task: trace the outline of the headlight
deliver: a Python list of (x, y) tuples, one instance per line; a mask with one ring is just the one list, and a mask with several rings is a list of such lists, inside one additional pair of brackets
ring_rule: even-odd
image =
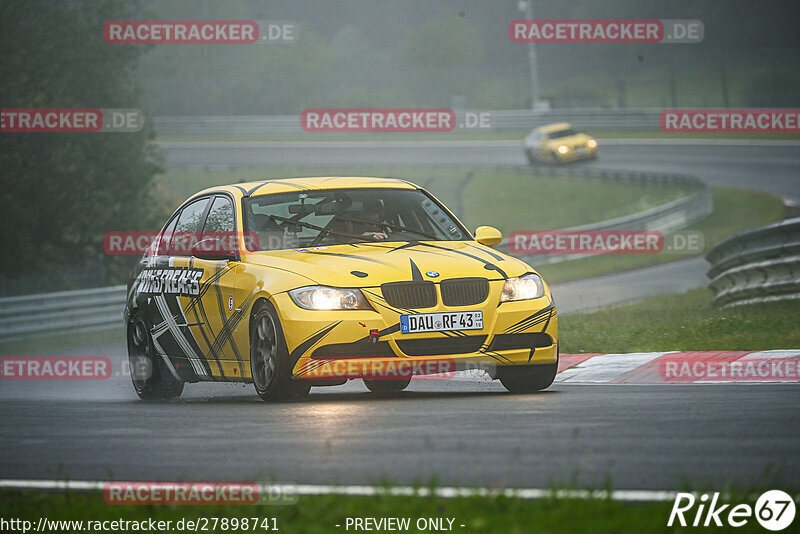
[(373, 308), (369, 304), (361, 291), (357, 289), (345, 289), (322, 286), (309, 286), (288, 291), (295, 304), (304, 309), (313, 310), (370, 310)]
[(561, 154), (565, 154), (569, 152), (569, 147), (565, 145), (560, 145), (557, 150)]
[(597, 141), (593, 139), (591, 139), (587, 141), (587, 145), (589, 148), (593, 148), (597, 147)]
[(520, 277), (512, 278), (506, 280), (501, 297), (501, 302), (518, 301), (539, 298), (544, 296), (544, 285), (540, 277), (535, 274), (527, 274)]

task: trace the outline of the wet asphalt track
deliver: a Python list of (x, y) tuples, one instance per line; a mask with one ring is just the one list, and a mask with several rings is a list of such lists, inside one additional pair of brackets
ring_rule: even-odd
[[(408, 391), (382, 398), (369, 393), (360, 382), (314, 390), (308, 402), (264, 405), (248, 386), (209, 384), (188, 385), (183, 400), (160, 405), (137, 402), (127, 378), (121, 376), (100, 382), (0, 382), (0, 478), (257, 480), (302, 483), (407, 483), (435, 481), (449, 485), (540, 487), (556, 483), (575, 486), (656, 489), (747, 487), (751, 485), (798, 489), (800, 432), (799, 385), (668, 385), (660, 386), (559, 384), (537, 395), (510, 395), (496, 382), (414, 380)], [(751, 187), (800, 200), (800, 146), (684, 146), (608, 145), (595, 166), (692, 173), (712, 183)], [(500, 144), (483, 148), (323, 148), (299, 151), (287, 148), (168, 151), (168, 164), (181, 165), (181, 158), (219, 163), (250, 158), (257, 164), (384, 163), (522, 164), (522, 153)], [(702, 260), (696, 259), (660, 266), (660, 270), (607, 276), (601, 284), (565, 283), (556, 294), (562, 313), (668, 291), (704, 285)], [(125, 356), (123, 341), (109, 345), (67, 349), (48, 354), (109, 356), (118, 370)]]
[[(232, 480), (351, 484), (430, 482), (448, 485), (546, 487), (552, 484), (643, 489), (720, 488), (729, 483), (741, 488), (756, 483), (796, 489), (800, 474), (797, 449), (800, 438), (800, 388), (796, 385), (557, 385), (536, 395), (510, 395), (496, 382), (469, 382), (415, 379), (407, 392), (381, 397), (369, 393), (360, 381), (314, 391), (307, 402), (266, 404), (256, 397), (251, 386), (190, 384), (182, 401), (165, 404), (138, 403), (126, 378), (120, 376), (101, 383), (17, 383), (0, 394), (0, 478), (48, 478), (142, 480)], [(122, 344), (95, 350), (120, 360)]]

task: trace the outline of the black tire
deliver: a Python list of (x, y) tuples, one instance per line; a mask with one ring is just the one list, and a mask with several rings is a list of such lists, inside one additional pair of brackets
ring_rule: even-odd
[(532, 393), (546, 389), (554, 382), (558, 369), (558, 360), (553, 364), (514, 366), (502, 367), (498, 369), (498, 378), (506, 389), (512, 393)]
[(398, 392), (404, 390), (409, 384), (412, 378), (408, 378), (403, 380), (375, 380), (363, 379), (364, 384), (371, 392), (380, 393)]
[(531, 166), (535, 166), (539, 164), (539, 163), (538, 159), (534, 156), (532, 150), (528, 149), (525, 149), (526, 158)]
[(272, 304), (264, 300), (260, 300), (255, 305), (251, 316), (250, 329), (250, 364), (253, 381), (257, 394), (265, 401), (294, 400), (302, 399), (307, 397), (311, 386), (306, 383), (292, 379), (288, 350), (278, 316)]
[(562, 162), (560, 158), (558, 156), (556, 152), (551, 151), (550, 154), (551, 163), (556, 165), (560, 165)]
[(132, 382), (137, 395), (143, 400), (153, 401), (173, 399), (180, 396), (184, 387), (184, 382), (177, 379), (172, 375), (161, 357), (157, 355), (152, 340), (149, 324), (142, 315), (137, 312), (129, 318), (127, 333), (129, 362)]

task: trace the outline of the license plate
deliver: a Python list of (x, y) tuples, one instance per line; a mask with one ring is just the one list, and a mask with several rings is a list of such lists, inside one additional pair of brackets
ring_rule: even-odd
[(401, 333), (405, 334), (409, 333), (428, 332), (462, 330), (478, 330), (483, 329), (483, 320), (482, 311), (468, 311), (464, 312), (451, 312), (405, 315), (400, 316)]
[(580, 148), (576, 148), (575, 152), (582, 155), (588, 153), (588, 149), (584, 147), (578, 147)]

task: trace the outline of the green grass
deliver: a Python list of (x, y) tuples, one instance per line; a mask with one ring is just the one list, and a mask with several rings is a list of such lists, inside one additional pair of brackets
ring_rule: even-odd
[[(784, 215), (784, 206), (781, 200), (769, 194), (740, 189), (724, 187), (714, 187), (712, 193), (714, 210), (710, 216), (680, 231), (693, 231), (702, 232), (706, 251), (719, 242), (739, 231), (781, 220)], [(607, 254), (592, 256), (550, 265), (543, 265), (536, 270), (550, 283), (555, 283), (594, 276), (661, 263), (683, 259), (689, 256), (677, 254)]]
[(654, 297), (641, 302), (586, 314), (574, 314), (563, 316), (559, 322), (560, 345), (563, 353), (600, 352), (610, 353), (709, 350), (760, 350), (800, 348), (800, 301), (755, 304), (718, 310), (711, 305), (711, 291), (703, 288), (676, 295)]
[(0, 356), (37, 355), (47, 355), (57, 351), (73, 347), (113, 344), (126, 344), (126, 337), (125, 330), (122, 325), (122, 320), (120, 316), (120, 327), (112, 329), (94, 332), (56, 335), (39, 337), (33, 337), (15, 341), (0, 342)]
[[(159, 178), (156, 185), (163, 195), (173, 197), (175, 206), (184, 198), (202, 189), (216, 185), (269, 178), (323, 175), (352, 175), (398, 177), (407, 179), (429, 190), (455, 213), (471, 230), (480, 225), (496, 226), (505, 233), (519, 229), (544, 230), (579, 225), (627, 215), (671, 201), (689, 193), (686, 189), (675, 187), (653, 188), (631, 184), (610, 184), (591, 179), (560, 177), (538, 177), (507, 170), (487, 170), (447, 169), (419, 167), (345, 167), (328, 166), (323, 168), (317, 167), (283, 167), (210, 171), (171, 169)], [(467, 187), (463, 187), (468, 172), (475, 172)]]
[(473, 225), (487, 224), (497, 227), (506, 235), (514, 230), (547, 230), (582, 225), (632, 214), (673, 201), (690, 193), (685, 189), (674, 187), (648, 187), (629, 184), (609, 183), (592, 179), (530, 176), (513, 172), (498, 172), (493, 177), (477, 175), (464, 192), (464, 218)]
[[(278, 531), (294, 533), (319, 533), (346, 532), (346, 518), (383, 517), (410, 518), (412, 526), (406, 532), (421, 532), (413, 526), (419, 518), (453, 518), (453, 532), (510, 534), (536, 532), (540, 534), (561, 533), (637, 533), (679, 532), (687, 529), (666, 527), (673, 502), (659, 503), (630, 504), (601, 499), (580, 500), (551, 498), (538, 500), (526, 500), (505, 497), (483, 498), (476, 497), (447, 499), (426, 497), (397, 497), (313, 496), (301, 497), (296, 505), (283, 506), (108, 506), (98, 494), (59, 494), (7, 491), (0, 494), (0, 516), (6, 519), (15, 518), (31, 521), (34, 529), (40, 516), (52, 520), (83, 520), (172, 521), (170, 532), (180, 532), (174, 528), (179, 519), (215, 518), (275, 518)], [(702, 528), (702, 532), (764, 532), (758, 523), (752, 518), (743, 528)], [(729, 502), (750, 502), (747, 497), (736, 499)], [(232, 533), (245, 530), (227, 530)]]

